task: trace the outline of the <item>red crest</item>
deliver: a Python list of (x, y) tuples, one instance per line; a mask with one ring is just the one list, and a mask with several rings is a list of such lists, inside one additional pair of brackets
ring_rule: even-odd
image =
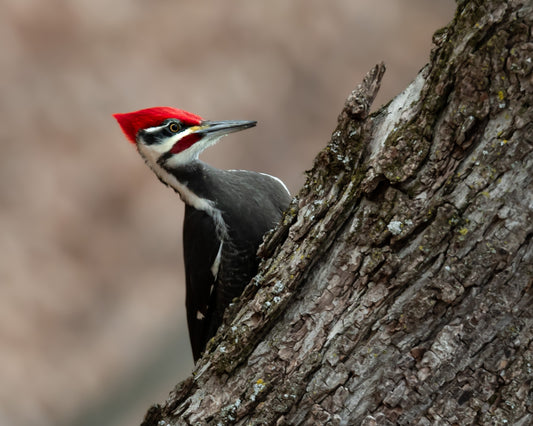
[(165, 120), (171, 118), (175, 118), (188, 125), (197, 125), (201, 123), (202, 119), (200, 116), (181, 110), (169, 107), (154, 107), (127, 113), (112, 114), (119, 124), (123, 132), (130, 142), (136, 144), (136, 136), (139, 130), (160, 125)]

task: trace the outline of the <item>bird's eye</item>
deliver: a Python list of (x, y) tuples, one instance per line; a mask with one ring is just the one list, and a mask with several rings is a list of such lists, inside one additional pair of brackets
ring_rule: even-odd
[(181, 128), (179, 124), (175, 122), (173, 122), (169, 124), (168, 128), (171, 132), (176, 133), (181, 129), (179, 128)]

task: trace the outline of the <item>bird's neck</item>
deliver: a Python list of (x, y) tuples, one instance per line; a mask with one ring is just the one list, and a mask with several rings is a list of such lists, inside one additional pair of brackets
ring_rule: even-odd
[(197, 181), (202, 182), (205, 168), (207, 165), (198, 160), (187, 164), (174, 166), (170, 166), (164, 163), (160, 162), (150, 166), (159, 179), (177, 192), (185, 203), (200, 210), (205, 210), (205, 204), (212, 201), (197, 183)]
[(161, 181), (175, 190), (185, 204), (197, 210), (203, 211), (211, 217), (215, 224), (220, 240), (224, 240), (227, 235), (227, 229), (220, 210), (217, 207), (213, 193), (213, 189), (210, 185), (210, 176), (218, 170), (198, 160), (189, 163), (172, 166), (158, 164), (153, 170)]

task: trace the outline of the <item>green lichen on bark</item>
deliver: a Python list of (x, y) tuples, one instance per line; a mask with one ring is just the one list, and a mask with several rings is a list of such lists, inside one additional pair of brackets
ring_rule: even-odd
[(418, 123), (410, 123), (406, 125), (397, 127), (390, 133), (385, 142), (385, 149), (387, 153), (380, 165), (383, 171), (384, 176), (392, 183), (396, 183), (403, 182), (413, 176), (426, 157), (429, 150), (430, 143), (423, 135)]

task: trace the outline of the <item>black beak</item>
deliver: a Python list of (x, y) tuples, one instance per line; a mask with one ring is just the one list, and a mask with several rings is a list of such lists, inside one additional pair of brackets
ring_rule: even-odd
[(225, 135), (234, 132), (240, 131), (249, 128), (253, 127), (258, 123), (255, 121), (242, 121), (230, 120), (228, 121), (202, 121), (200, 125), (198, 130), (194, 131), (195, 134), (216, 134)]

